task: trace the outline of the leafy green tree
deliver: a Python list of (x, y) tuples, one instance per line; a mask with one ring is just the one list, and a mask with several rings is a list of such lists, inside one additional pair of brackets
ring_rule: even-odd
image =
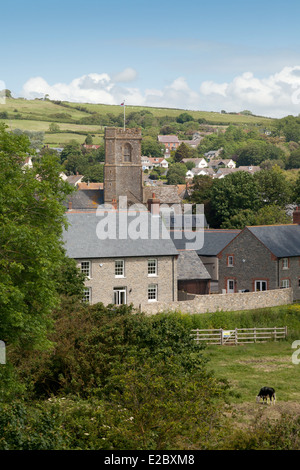
[(87, 166), (83, 173), (84, 173), (84, 176), (83, 181), (86, 182), (103, 182), (104, 176), (104, 166), (103, 164), (95, 163), (97, 164)]
[(242, 210), (248, 209), (252, 210), (256, 210), (261, 207), (261, 202), (258, 196), (258, 192), (257, 181), (252, 177), (254, 176), (246, 172), (240, 171), (227, 175), (225, 178), (216, 180), (212, 188), (211, 199), (211, 204), (212, 210), (215, 215), (214, 227), (220, 227), (228, 219), (238, 214)]
[(289, 224), (291, 223), (291, 217), (288, 216), (283, 208), (275, 205), (269, 205), (264, 207), (263, 207), (256, 211), (249, 209), (242, 210), (238, 213), (225, 221), (222, 225), (222, 228), (229, 229), (242, 229), (246, 226), (259, 225)]
[(178, 147), (175, 152), (174, 159), (177, 162), (181, 162), (183, 159), (191, 157), (190, 156), (190, 150), (188, 146), (187, 146), (183, 141)]
[(181, 113), (176, 119), (177, 122), (182, 124), (183, 123), (190, 121), (194, 121), (194, 119), (189, 113), (183, 112), (185, 113)]
[(61, 153), (61, 163), (62, 163), (70, 157), (68, 156), (81, 156), (82, 154), (81, 150), (80, 145), (76, 140), (72, 140), (66, 145)]
[(291, 152), (287, 159), (286, 165), (286, 169), (289, 169), (300, 168), (300, 148), (297, 149)]
[(237, 150), (237, 166), (248, 166), (252, 165), (257, 166), (261, 164), (264, 160), (285, 159), (285, 154), (281, 149), (274, 145), (269, 143), (262, 140), (255, 140), (247, 142), (244, 146)]
[(270, 170), (262, 170), (258, 172), (254, 175), (254, 178), (257, 183), (258, 191), (258, 195), (261, 201), (261, 205), (276, 205), (282, 207), (286, 204), (293, 202), (293, 189), (292, 185), (288, 179), (287, 179), (283, 170), (276, 166), (275, 166)]
[(65, 221), (64, 215), (65, 209), (62, 203), (72, 188), (59, 177), (61, 169), (56, 157), (44, 155), (41, 161), (35, 163), (33, 169), (23, 169), (22, 164), (30, 151), (30, 140), (25, 136), (7, 132), (4, 125), (0, 125), (0, 230), (1, 234), (0, 249), (0, 339), (8, 343), (17, 343), (26, 347), (46, 344), (47, 330), (51, 323), (49, 315), (58, 302), (58, 282), (56, 278), (57, 271), (63, 264), (65, 260), (60, 238)]
[(167, 181), (169, 185), (184, 184), (186, 176), (187, 168), (184, 164), (180, 163), (173, 163), (175, 164), (171, 165), (168, 171), (167, 176)]
[(60, 131), (60, 128), (58, 124), (53, 122), (51, 123), (50, 123), (49, 127), (49, 131), (52, 132), (54, 132), (55, 133)]
[(147, 156), (162, 158), (163, 156), (164, 146), (163, 146), (155, 139), (149, 136), (145, 136), (142, 141), (141, 145), (141, 149), (142, 155)]
[(85, 144), (88, 145), (92, 145), (93, 143), (93, 139), (91, 135), (89, 134), (88, 134), (85, 140)]

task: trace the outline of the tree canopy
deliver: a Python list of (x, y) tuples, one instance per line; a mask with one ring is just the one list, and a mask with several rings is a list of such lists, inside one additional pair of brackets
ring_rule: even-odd
[(6, 342), (22, 344), (28, 346), (41, 345), (46, 339), (47, 328), (49, 327), (49, 313), (58, 303), (58, 283), (57, 274), (64, 264), (65, 258), (61, 240), (62, 229), (65, 223), (63, 202), (68, 194), (72, 191), (71, 186), (59, 177), (61, 169), (56, 156), (46, 154), (35, 162), (33, 168), (23, 167), (26, 157), (32, 153), (28, 137), (7, 132), (5, 125), (0, 125), (0, 229), (1, 233), (0, 250), (0, 339)]

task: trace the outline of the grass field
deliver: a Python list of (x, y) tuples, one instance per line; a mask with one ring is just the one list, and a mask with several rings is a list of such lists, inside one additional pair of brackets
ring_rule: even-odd
[(286, 340), (286, 341), (273, 342), (261, 344), (251, 344), (240, 346), (209, 346), (206, 351), (205, 355), (209, 358), (209, 367), (215, 371), (216, 375), (227, 379), (234, 393), (232, 400), (237, 403), (250, 402), (254, 402), (259, 389), (264, 386), (270, 386), (275, 388), (278, 402), (298, 401), (300, 405), (300, 365), (293, 364), (292, 359), (292, 354), (296, 351), (291, 348), (293, 341)]
[[(83, 119), (89, 118), (93, 112), (101, 116), (109, 113), (116, 116), (123, 113), (123, 109), (117, 105), (112, 105), (80, 103), (63, 102), (60, 104), (47, 100), (28, 100), (21, 98), (14, 99), (7, 98), (5, 104), (0, 104), (0, 113), (7, 112), (8, 118), (0, 119), (0, 122), (4, 122), (12, 130), (17, 128), (24, 130), (48, 132), (51, 122), (57, 123), (63, 133), (55, 134), (45, 134), (45, 143), (54, 147), (64, 145), (71, 140), (75, 140), (81, 144), (85, 140), (81, 133), (90, 133), (95, 134), (94, 144), (102, 143), (103, 131), (100, 126), (94, 125), (77, 124)], [(230, 124), (239, 125), (256, 125), (265, 127), (271, 130), (274, 120), (269, 118), (257, 116), (237, 114), (223, 114), (216, 112), (196, 111), (168, 108), (157, 108), (133, 106), (126, 106), (126, 111), (127, 115), (132, 112), (140, 112), (144, 110), (150, 111), (156, 117), (169, 116), (175, 118), (184, 112), (188, 112), (196, 120), (201, 118), (206, 120), (212, 126), (226, 126)]]

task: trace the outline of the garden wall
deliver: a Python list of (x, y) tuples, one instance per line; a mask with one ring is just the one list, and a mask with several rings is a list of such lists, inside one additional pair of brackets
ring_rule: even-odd
[(293, 292), (292, 288), (265, 291), (263, 292), (251, 292), (228, 294), (192, 295), (187, 295), (190, 299), (170, 303), (164, 302), (156, 302), (140, 305), (140, 310), (148, 314), (153, 314), (166, 311), (179, 311), (183, 313), (204, 313), (220, 311), (235, 311), (270, 307), (293, 304)]

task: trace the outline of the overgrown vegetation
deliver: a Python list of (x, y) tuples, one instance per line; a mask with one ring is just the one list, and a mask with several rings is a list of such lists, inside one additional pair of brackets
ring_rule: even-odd
[[(38, 354), (13, 346), (8, 347), (9, 366), (1, 367), (0, 449), (168, 450), (235, 449), (299, 449), (299, 414), (282, 411), (275, 418), (270, 413), (274, 408), (255, 404), (255, 396), (262, 381), (267, 380), (267, 375), (275, 377), (283, 392), (280, 399), (288, 401), (292, 384), (284, 387), (283, 383), (296, 383), (299, 376), (296, 364), (290, 372), (287, 366), (269, 372), (261, 371), (262, 377), (255, 376), (255, 365), (283, 359), (291, 347), (287, 341), (265, 345), (252, 345), (242, 349), (199, 346), (191, 340), (190, 329), (196, 327), (229, 328), (239, 326), (286, 324), (290, 333), (289, 340), (299, 337), (300, 327), (299, 305), (247, 312), (220, 312), (202, 315), (172, 314), (160, 314), (151, 317), (132, 311), (130, 307), (105, 307), (101, 304), (90, 306), (81, 303), (71, 296), (63, 296), (61, 306), (54, 314), (54, 328), (50, 338), (54, 347)], [(243, 410), (236, 404), (250, 402), (251, 415), (243, 422)]]

